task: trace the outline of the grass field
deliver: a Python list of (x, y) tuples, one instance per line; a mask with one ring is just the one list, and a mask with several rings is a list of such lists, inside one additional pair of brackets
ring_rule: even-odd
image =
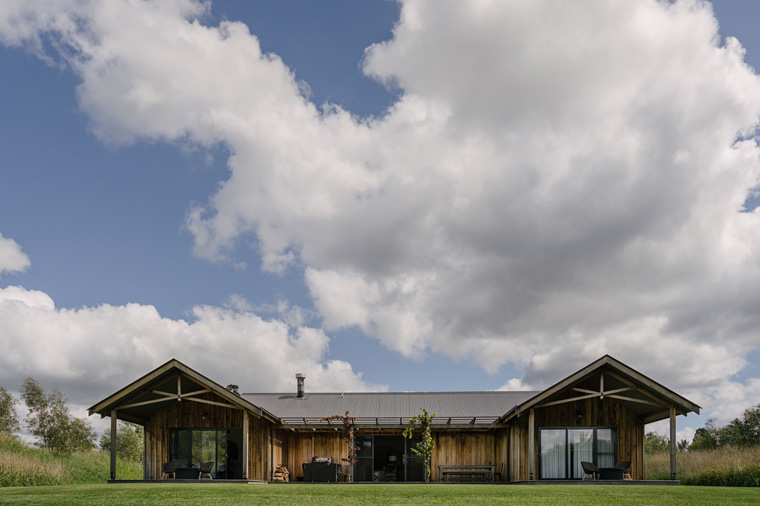
[(180, 505), (226, 505), (254, 503), (272, 505), (325, 505), (404, 504), (459, 505), (504, 504), (527, 505), (723, 505), (760, 504), (760, 488), (700, 487), (641, 485), (512, 485), (382, 484), (372, 485), (322, 484), (146, 484), (69, 485), (65, 486), (13, 487), (0, 489), (0, 504), (47, 505), (99, 505), (154, 504), (163, 506)]

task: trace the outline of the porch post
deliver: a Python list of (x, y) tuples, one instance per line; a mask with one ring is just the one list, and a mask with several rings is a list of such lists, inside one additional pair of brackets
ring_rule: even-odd
[(676, 451), (677, 447), (676, 436), (676, 410), (675, 406), (670, 406), (670, 466), (671, 480), (676, 480)]
[(117, 413), (116, 409), (112, 409), (110, 417), (111, 418), (110, 435), (110, 479), (115, 481), (116, 477), (116, 455), (117, 433)]
[(534, 473), (535, 459), (534, 455), (535, 449), (535, 415), (534, 410), (532, 407), (529, 412), (529, 426), (528, 430), (529, 444), (529, 480), (534, 480)]
[(249, 459), (249, 415), (248, 411), (244, 409), (243, 412), (243, 450), (242, 454), (243, 460), (243, 468), (242, 479), (248, 479)]

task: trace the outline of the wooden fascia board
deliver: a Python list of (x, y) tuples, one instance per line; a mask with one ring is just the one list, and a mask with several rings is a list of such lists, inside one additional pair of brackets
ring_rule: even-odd
[(568, 388), (584, 378), (605, 367), (609, 368), (611, 372), (621, 374), (627, 377), (637, 386), (643, 387), (655, 393), (669, 404), (676, 404), (678, 412), (683, 413), (694, 412), (699, 414), (701, 407), (695, 404), (635, 370), (608, 355), (605, 355), (530, 399), (517, 406), (502, 416), (500, 422), (505, 423), (522, 412), (542, 404), (550, 397)]
[(226, 400), (232, 405), (248, 411), (275, 423), (279, 422), (279, 418), (226, 389), (213, 381), (175, 359), (172, 359), (150, 372), (88, 409), (90, 415), (98, 413), (106, 417), (114, 407), (118, 412), (119, 402), (145, 389), (149, 385), (165, 376), (170, 375), (174, 370), (208, 389), (211, 392)]
[(162, 365), (150, 372), (134, 381), (88, 409), (89, 414), (108, 412), (101, 416), (106, 416), (110, 411), (110, 407), (122, 399), (137, 391), (166, 374), (167, 372), (180, 363), (174, 359), (171, 360)]
[(512, 417), (541, 403), (548, 398), (565, 389), (596, 370), (606, 364), (606, 360), (609, 356), (605, 356), (588, 365), (582, 369), (564, 379), (517, 406), (503, 417), (505, 422)]
[(677, 411), (682, 413), (693, 412), (699, 415), (701, 407), (662, 385), (626, 365), (610, 357), (609, 358), (613, 361), (611, 365), (618, 372), (623, 374), (650, 391), (655, 393), (663, 399), (669, 404), (677, 405)]

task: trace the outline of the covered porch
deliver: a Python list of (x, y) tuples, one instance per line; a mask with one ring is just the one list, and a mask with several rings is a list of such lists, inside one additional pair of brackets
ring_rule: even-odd
[[(670, 469), (671, 481), (676, 481), (676, 417), (691, 412), (699, 413), (700, 407), (642, 374), (609, 356), (604, 356), (530, 399), (516, 406), (503, 417), (502, 421), (510, 430), (510, 479), (514, 482), (581, 480), (585, 482), (633, 481), (640, 482), (644, 480), (644, 452), (645, 424), (668, 418), (670, 429)], [(628, 463), (628, 473), (618, 473), (616, 469)], [(596, 474), (589, 476), (585, 467), (597, 469)], [(613, 480), (583, 479), (598, 478), (604, 474)]]
[(110, 480), (116, 480), (117, 421), (122, 420), (144, 426), (144, 457), (143, 480), (173, 479), (178, 480), (266, 480), (270, 478), (271, 464), (267, 458), (270, 452), (262, 451), (271, 444), (271, 427), (275, 417), (176, 360), (171, 360), (90, 408), (88, 413), (111, 417), (111, 453)]

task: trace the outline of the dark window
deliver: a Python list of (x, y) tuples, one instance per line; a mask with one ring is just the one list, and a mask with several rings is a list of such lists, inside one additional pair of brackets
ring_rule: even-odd
[(225, 473), (227, 465), (227, 436), (228, 430), (222, 429), (172, 429), (170, 433), (170, 460), (180, 462), (183, 467), (194, 468), (199, 468), (202, 462), (215, 462), (211, 473), (215, 475)]

